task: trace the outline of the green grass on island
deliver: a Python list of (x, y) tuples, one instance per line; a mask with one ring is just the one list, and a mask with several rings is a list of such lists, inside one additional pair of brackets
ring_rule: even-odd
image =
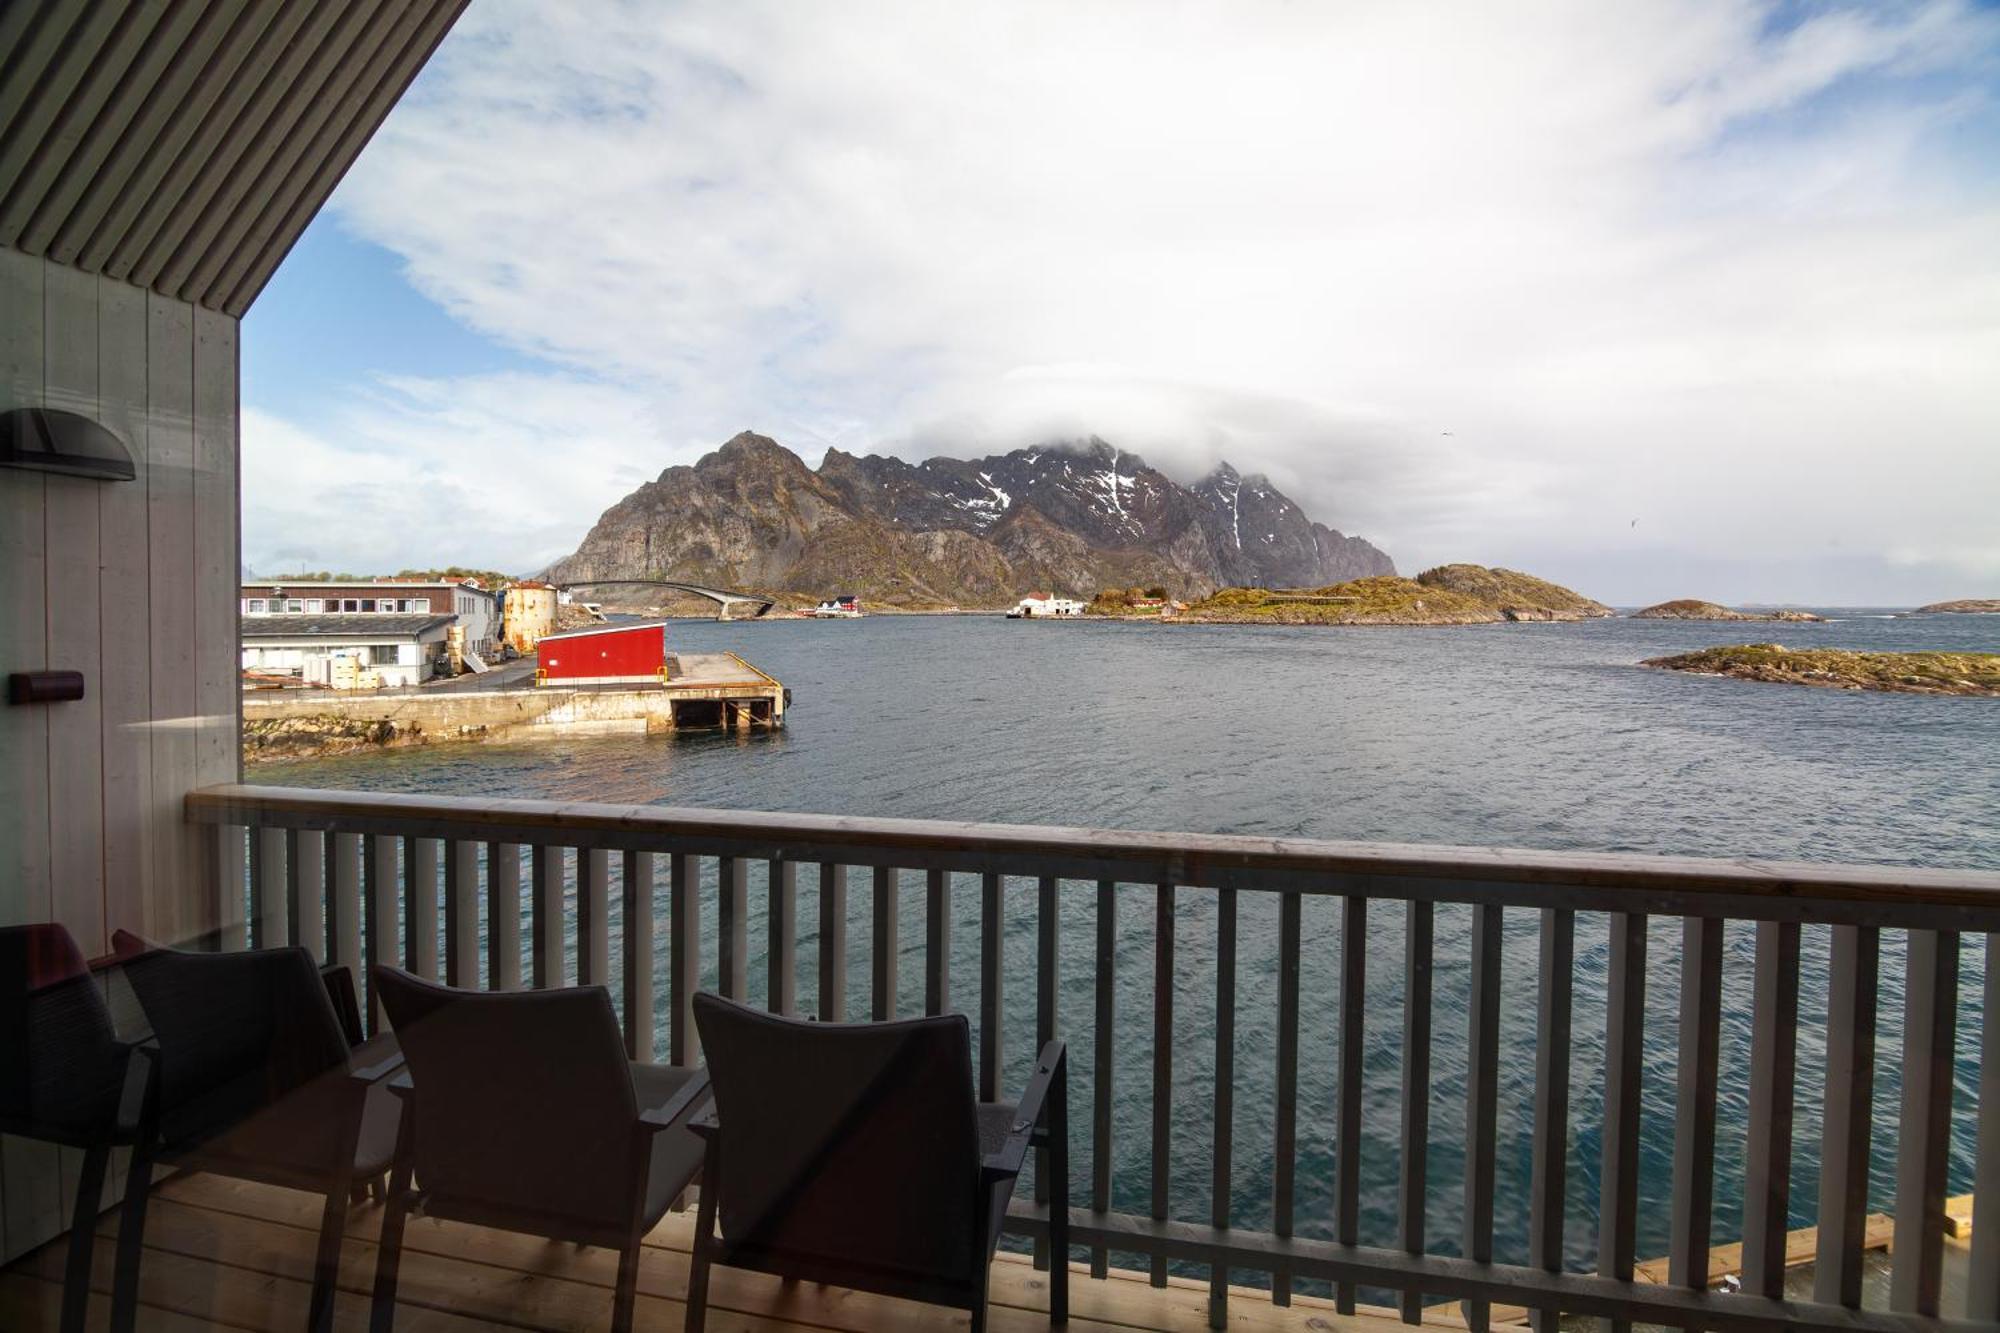
[(1646, 660), (1642, 665), (1670, 670), (1750, 680), (1834, 688), (1964, 696), (2000, 697), (2000, 654), (1931, 652), (1895, 653), (1824, 649), (1796, 650), (1773, 644), (1720, 646), (1680, 655)]
[(1314, 589), (1226, 588), (1191, 606), (1180, 619), (1228, 623), (1359, 625), (1441, 625), (1584, 619), (1611, 614), (1606, 607), (1566, 588), (1516, 571), (1456, 563), (1426, 571), (1414, 579), (1391, 575), (1370, 577)]

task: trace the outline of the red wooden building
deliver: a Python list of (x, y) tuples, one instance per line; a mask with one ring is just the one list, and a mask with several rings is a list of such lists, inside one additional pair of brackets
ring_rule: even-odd
[(667, 661), (664, 621), (629, 624), (608, 624), (543, 636), (537, 645), (538, 665), (536, 683), (552, 685), (629, 684), (658, 684), (666, 681)]

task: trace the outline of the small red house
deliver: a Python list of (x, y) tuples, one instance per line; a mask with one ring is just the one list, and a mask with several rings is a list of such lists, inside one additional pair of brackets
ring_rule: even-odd
[(537, 683), (550, 685), (655, 684), (664, 682), (667, 662), (664, 620), (644, 623), (600, 625), (541, 637), (536, 649), (538, 657)]

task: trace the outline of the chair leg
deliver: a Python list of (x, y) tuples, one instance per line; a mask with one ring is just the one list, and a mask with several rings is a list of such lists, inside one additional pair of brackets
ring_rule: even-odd
[(632, 1333), (642, 1245), (640, 1237), (634, 1236), (621, 1251), (613, 1309), (612, 1333)]
[(1050, 1176), (1050, 1323), (1059, 1325), (1067, 1322), (1069, 1269), (1069, 1197), (1066, 1053), (1056, 1072), (1050, 1111), (1048, 1164)]
[[(717, 1174), (711, 1170), (704, 1173), (699, 1199), (696, 1227), (688, 1282), (685, 1332), (690, 1333), (704, 1333), (706, 1306), (716, 1204), (714, 1186)], [(711, 1149), (710, 1166), (714, 1164), (715, 1154)]]
[(308, 1333), (331, 1333), (338, 1276), (351, 1181), (343, 1177), (331, 1183), (325, 1195), (307, 1323)]
[[(982, 1286), (970, 1310), (970, 1333), (984, 1333), (987, 1320), (988, 1299), (986, 1291)], [(986, 1275), (990, 1281), (990, 1271)]]
[(399, 1164), (388, 1194), (381, 1232), (370, 1322), (371, 1333), (390, 1333), (394, 1326), (396, 1297), (406, 1221), (411, 1203), (410, 1172), (407, 1166)]
[(96, 1219), (102, 1203), (103, 1184), (109, 1152), (108, 1145), (98, 1144), (86, 1149), (78, 1181), (68, 1248), (60, 1328), (63, 1333), (82, 1333), (89, 1300)]
[(153, 1151), (150, 1133), (143, 1133), (133, 1150), (129, 1164), (125, 1195), (122, 1206), (114, 1273), (110, 1333), (135, 1333), (146, 1210), (152, 1181)]

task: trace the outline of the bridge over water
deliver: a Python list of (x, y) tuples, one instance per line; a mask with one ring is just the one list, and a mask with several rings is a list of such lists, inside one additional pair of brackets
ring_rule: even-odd
[(726, 621), (737, 618), (731, 614), (734, 607), (751, 606), (750, 618), (763, 617), (774, 605), (773, 600), (756, 594), (716, 588), (679, 581), (652, 579), (605, 579), (557, 583), (556, 587), (563, 592), (580, 588), (612, 586), (642, 586), (664, 588), (699, 596), (718, 603), (718, 620)]

